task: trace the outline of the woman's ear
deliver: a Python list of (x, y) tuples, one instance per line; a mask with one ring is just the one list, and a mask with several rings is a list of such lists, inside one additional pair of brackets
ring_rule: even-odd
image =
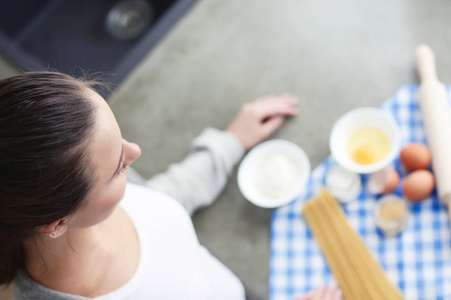
[(44, 233), (47, 237), (55, 239), (59, 237), (65, 233), (67, 231), (68, 227), (68, 218), (64, 218), (44, 226)]

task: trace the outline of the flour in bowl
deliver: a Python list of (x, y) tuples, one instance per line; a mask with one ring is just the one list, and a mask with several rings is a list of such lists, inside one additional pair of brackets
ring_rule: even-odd
[(264, 197), (275, 200), (281, 200), (294, 195), (302, 183), (302, 169), (298, 162), (287, 153), (272, 153), (262, 159), (255, 171), (255, 186), (257, 191)]

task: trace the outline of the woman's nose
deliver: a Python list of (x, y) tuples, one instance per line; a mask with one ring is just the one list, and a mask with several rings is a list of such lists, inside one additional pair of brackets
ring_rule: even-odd
[(126, 156), (126, 160), (128, 165), (132, 163), (135, 160), (141, 155), (141, 150), (138, 144), (127, 142), (129, 141), (124, 140), (125, 145), (127, 150)]

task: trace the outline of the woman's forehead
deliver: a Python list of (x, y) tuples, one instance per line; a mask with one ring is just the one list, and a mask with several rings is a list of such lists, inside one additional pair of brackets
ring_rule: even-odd
[(113, 113), (106, 102), (97, 93), (97, 97), (90, 98), (96, 103), (95, 121), (94, 130), (91, 138), (90, 149), (91, 160), (92, 160), (97, 177), (100, 179), (111, 175), (115, 168), (121, 152), (122, 144), (122, 139), (120, 130)]

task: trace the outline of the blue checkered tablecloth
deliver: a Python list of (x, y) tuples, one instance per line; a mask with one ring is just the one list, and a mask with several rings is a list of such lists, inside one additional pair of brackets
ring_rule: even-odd
[[(406, 299), (451, 299), (451, 252), (450, 225), (446, 206), (439, 201), (435, 193), (429, 198), (418, 204), (411, 204), (409, 221), (403, 233), (397, 237), (387, 238), (377, 229), (374, 219), (374, 208), (379, 197), (370, 194), (366, 189), (367, 175), (362, 175), (363, 190), (358, 199), (343, 206), (348, 220), (353, 228), (359, 233), (367, 247), (377, 260), (393, 283), (399, 287)], [(269, 290), (271, 300), (292, 299), (297, 295), (301, 295), (322, 284), (336, 283), (319, 247), (300, 212), (303, 205), (310, 198), (318, 194), (324, 185), (326, 171), (335, 163), (330, 156), (312, 172), (306, 193), (288, 205), (274, 211), (272, 220)], [(415, 142), (427, 143), (418, 102), (418, 86), (409, 85), (402, 88), (391, 98), (385, 102), (381, 109), (389, 112), (393, 115), (401, 129), (402, 143)], [(403, 178), (407, 173), (404, 168), (397, 159), (393, 164)], [(448, 99), (451, 99), (451, 86), (447, 86)], [(401, 195), (400, 187), (394, 194)]]

